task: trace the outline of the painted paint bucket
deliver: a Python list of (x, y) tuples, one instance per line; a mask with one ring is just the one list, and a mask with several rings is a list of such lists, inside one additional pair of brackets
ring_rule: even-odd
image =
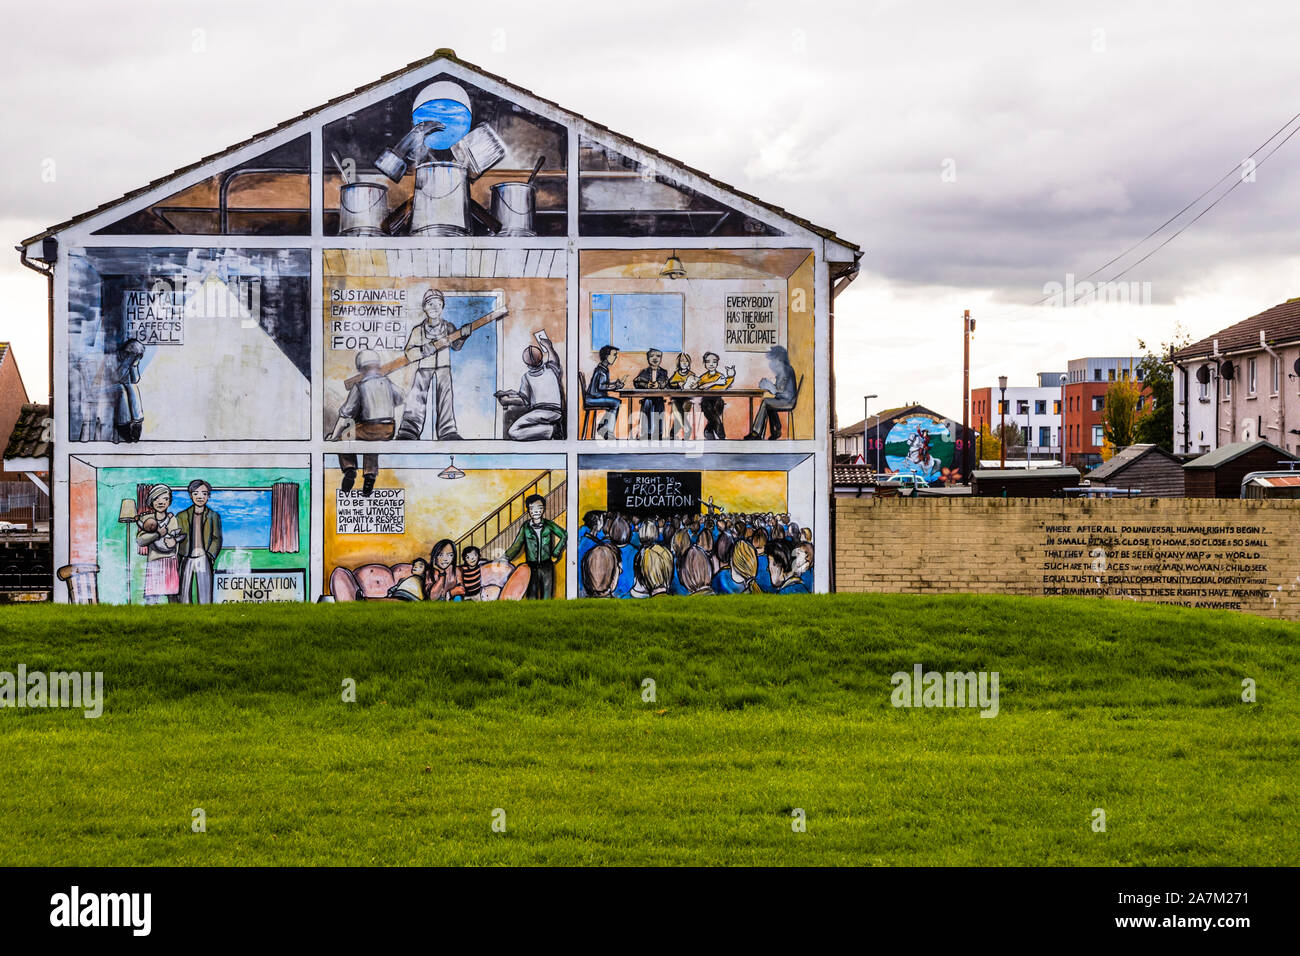
[(340, 209), (339, 236), (383, 236), (382, 224), (387, 212), (387, 186), (381, 183), (362, 181), (343, 184), (340, 188)]
[(456, 161), (463, 164), (467, 167), (471, 181), (476, 179), (503, 159), (506, 152), (504, 142), (490, 125), (485, 124), (472, 129), (459, 141), (450, 147)]
[(501, 223), (500, 236), (530, 237), (538, 235), (534, 229), (534, 220), (536, 205), (536, 188), (530, 184), (523, 182), (503, 182), (493, 186), (491, 192), (491, 214)]
[(415, 188), (410, 235), (461, 236), (468, 235), (468, 171), (464, 164), (451, 162), (427, 162), (416, 166)]

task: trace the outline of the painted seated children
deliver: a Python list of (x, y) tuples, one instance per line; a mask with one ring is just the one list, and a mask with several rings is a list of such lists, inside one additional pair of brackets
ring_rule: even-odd
[(421, 601), (425, 599), (425, 580), (427, 569), (427, 562), (421, 557), (417, 557), (412, 560), (410, 573), (400, 581), (392, 586), (386, 594), (390, 598), (405, 601)]

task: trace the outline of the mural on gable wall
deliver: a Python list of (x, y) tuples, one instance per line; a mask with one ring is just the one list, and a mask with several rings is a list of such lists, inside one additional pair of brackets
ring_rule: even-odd
[(652, 158), (642, 163), (605, 144), (581, 136), (580, 141), (579, 209), (579, 233), (585, 236), (671, 236), (694, 237), (772, 236), (783, 234), (766, 223), (753, 218), (735, 206), (708, 197), (673, 175), (668, 166), (661, 166)]
[(351, 236), (566, 236), (568, 135), (564, 127), (464, 81), (443, 75), (421, 82), (325, 126), (322, 139), (325, 157), (324, 234)]
[(565, 437), (566, 259), (561, 249), (452, 249), (326, 250), (324, 256), (324, 438), (333, 441), (453, 441), (463, 439), (553, 440)]
[(614, 598), (812, 592), (815, 569), (813, 459), (811, 455), (709, 454), (694, 457), (664, 454), (580, 455), (579, 509), (581, 520), (576, 547), (580, 596)]
[(582, 438), (684, 441), (807, 439), (814, 437), (814, 383), (813, 256), (807, 249), (732, 250), (659, 248), (643, 250), (583, 250), (580, 254), (579, 350), (582, 363)]
[(948, 422), (931, 415), (911, 414), (894, 421), (885, 439), (884, 449), (886, 463), (891, 473), (915, 474), (931, 482), (948, 481), (954, 468), (960, 469), (955, 434)]
[(310, 429), (310, 330), (307, 322), (309, 257), (305, 250), (93, 248), (69, 256), (68, 365), (68, 430), (71, 441), (82, 442), (253, 440), (304, 440)]
[[(68, 594), (114, 603), (292, 600), (501, 600), (588, 596), (802, 592), (813, 588), (815, 528), (824, 493), (813, 473), (827, 439), (816, 431), (816, 358), (828, 331), (814, 320), (817, 246), (763, 248), (763, 241), (791, 242), (780, 217), (643, 149), (586, 125), (570, 167), (570, 128), (506, 98), (494, 80), (439, 73), (337, 104), (331, 122), (305, 117), (319, 132), (316, 166), (306, 131), (255, 153), (113, 220), (67, 254), (67, 428), (59, 440), (70, 477)], [(891, 444), (889, 452), (924, 468), (952, 463), (940, 430), (929, 428), (921, 445)], [(296, 455), (268, 454), (256, 441), (303, 441)], [(312, 514), (311, 468), (322, 478), (323, 513)], [(308, 540), (313, 522), (324, 531), (313, 568)], [(570, 479), (584, 523), (566, 512)], [(708, 242), (709, 248), (678, 248), (677, 239)]]
[(308, 236), (311, 232), (310, 177), (310, 136), (303, 135), (178, 191), (97, 231), (96, 235), (223, 235)]
[(310, 468), (307, 456), (182, 455), (163, 458), (109, 454), (69, 457), (69, 589), (103, 603), (125, 604), (270, 602), (311, 600), (313, 584), (310, 573)]
[(565, 596), (566, 512), (567, 486), (564, 455), (385, 455), (368, 492), (344, 486), (342, 456), (326, 455), (324, 553), (329, 592), (335, 600), (465, 601), (538, 600)]

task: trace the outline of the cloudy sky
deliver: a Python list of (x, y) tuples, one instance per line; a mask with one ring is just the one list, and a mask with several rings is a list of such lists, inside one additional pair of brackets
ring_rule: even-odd
[[(972, 347), (972, 386), (993, 384), (1000, 373), (1019, 383), (1085, 355), (1132, 354), (1139, 340), (1166, 342), (1178, 325), (1197, 338), (1300, 293), (1300, 250), (1292, 249), (1294, 202), (1300, 183), (1300, 135), (1289, 142), (1192, 228), (1122, 278), (1136, 283), (1132, 305), (1033, 308), (1048, 284), (1086, 275), (1137, 241), (1229, 171), (1221, 191), (1240, 179), (1239, 165), (1300, 109), (1295, 97), (1300, 5), (1289, 3), (1134, 2), (1061, 4), (924, 2), (510, 3), (166, 2), (71, 0), (49, 9), (28, 3), (8, 9), (0, 85), (6, 128), (0, 159), (0, 228), (9, 245), (448, 45), (463, 58), (834, 231), (864, 247), (863, 273), (837, 302), (837, 410), (842, 425), (861, 419), (863, 394), (876, 393), (872, 409), (918, 401), (954, 418), (961, 415), (961, 310), (969, 307), (979, 323)], [(0, 336), (14, 341), (30, 394), (45, 394), (45, 283), (11, 256), (0, 257)], [(1108, 279), (1152, 248), (1152, 242), (1097, 276)]]

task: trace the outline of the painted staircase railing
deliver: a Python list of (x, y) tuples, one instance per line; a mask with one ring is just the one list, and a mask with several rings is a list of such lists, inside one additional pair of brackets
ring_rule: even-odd
[(555, 472), (547, 471), (542, 473), (456, 541), (457, 553), (462, 555), (465, 547), (472, 546), (479, 548), (483, 561), (493, 561), (500, 557), (517, 537), (519, 529), (528, 516), (524, 502), (530, 495), (539, 494), (545, 499), (545, 517), (552, 520), (564, 512), (567, 504), (567, 482), (562, 471), (557, 479)]

